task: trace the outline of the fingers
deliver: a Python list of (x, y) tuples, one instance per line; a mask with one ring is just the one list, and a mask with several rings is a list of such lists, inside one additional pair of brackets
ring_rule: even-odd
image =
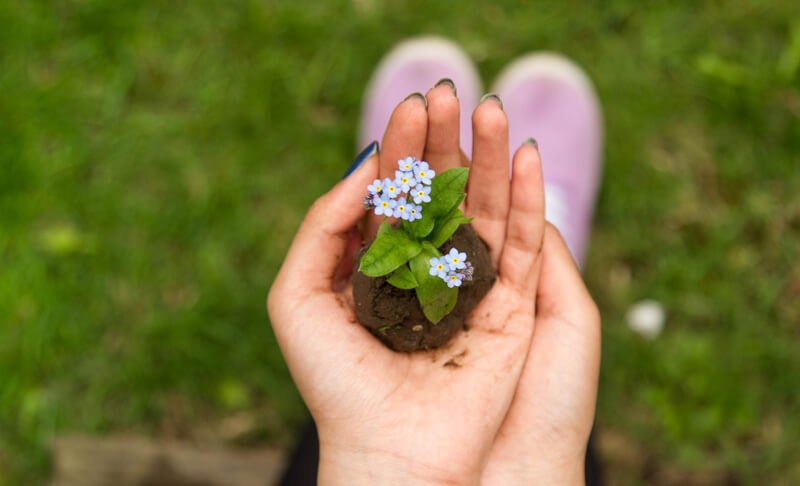
[(466, 215), (474, 218), (472, 225), (489, 248), (493, 264), (497, 268), (506, 233), (506, 222), (509, 210), (509, 194), (510, 190), (509, 177), (508, 122), (498, 98), (488, 97), (478, 106), (473, 114), (473, 159), (469, 176), (466, 206)]
[(316, 200), (306, 215), (296, 235), (273, 287), (283, 288), (296, 298), (317, 291), (330, 291), (336, 271), (350, 241), (351, 230), (363, 216), (365, 211), (361, 202), (366, 186), (376, 178), (378, 173), (378, 154), (375, 154), (345, 179), (338, 183), (333, 189)]
[(448, 169), (458, 167), (462, 164), (459, 135), (460, 122), (459, 117), (460, 110), (455, 88), (450, 79), (444, 79), (428, 92), (426, 96), (428, 103), (428, 129), (424, 158), (438, 174)]
[(513, 161), (513, 174), (507, 228), (499, 268), (501, 278), (527, 293), (533, 291), (537, 279), (533, 272), (542, 249), (545, 227), (545, 210), (544, 187), (540, 157), (534, 145), (525, 143), (516, 151)]
[[(398, 160), (411, 156), (422, 159), (425, 147), (428, 122), (426, 97), (418, 93), (414, 93), (396, 107), (389, 120), (382, 142), (378, 178), (383, 179), (395, 179), (395, 173), (398, 169)], [(372, 239), (383, 220), (382, 216), (370, 215), (367, 219), (364, 234), (365, 239)]]

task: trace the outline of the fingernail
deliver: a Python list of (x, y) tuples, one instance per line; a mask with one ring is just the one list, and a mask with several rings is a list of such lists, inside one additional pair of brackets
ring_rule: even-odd
[(487, 93), (481, 98), (479, 103), (482, 103), (488, 100), (492, 100), (496, 102), (500, 107), (502, 110), (503, 108), (503, 103), (499, 96), (497, 94), (491, 93)]
[(342, 180), (346, 178), (356, 170), (367, 160), (379, 151), (379, 145), (377, 141), (374, 141), (370, 144), (357, 155), (354, 161), (351, 165), (346, 171), (342, 177)]
[(535, 147), (538, 151), (538, 144), (537, 140), (533, 137), (528, 137), (523, 143), (523, 145), (531, 145)]
[(419, 92), (414, 92), (406, 97), (403, 101), (409, 100), (409, 99), (413, 98), (417, 98), (422, 101), (423, 104), (426, 109), (428, 105), (426, 97), (421, 93)]
[(449, 86), (452, 90), (454, 95), (457, 96), (457, 89), (452, 79), (448, 78), (441, 78), (433, 87), (437, 87), (441, 85), (445, 85)]

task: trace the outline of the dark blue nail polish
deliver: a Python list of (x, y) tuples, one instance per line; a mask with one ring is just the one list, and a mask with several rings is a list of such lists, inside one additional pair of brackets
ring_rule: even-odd
[(422, 93), (418, 92), (414, 92), (407, 96), (403, 101), (406, 101), (413, 98), (419, 99), (422, 103), (424, 106), (426, 110), (428, 106), (427, 98)]
[(379, 145), (377, 141), (374, 141), (369, 145), (357, 155), (354, 161), (351, 165), (346, 171), (342, 177), (342, 179), (346, 178), (356, 170), (367, 160), (379, 150)]
[(501, 110), (503, 109), (503, 103), (501, 99), (497, 94), (493, 93), (488, 93), (484, 95), (483, 95), (479, 102), (479, 104), (484, 102), (488, 100), (491, 100), (495, 102), (500, 106)]
[(445, 85), (449, 86), (452, 90), (454, 95), (457, 96), (457, 89), (452, 79), (448, 78), (441, 78), (433, 87), (437, 87), (444, 84)]
[(531, 145), (535, 147), (538, 151), (538, 144), (537, 140), (533, 137), (529, 137), (522, 143), (524, 144)]

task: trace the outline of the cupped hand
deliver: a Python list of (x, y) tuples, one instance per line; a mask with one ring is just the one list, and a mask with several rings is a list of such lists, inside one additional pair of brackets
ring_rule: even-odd
[(563, 239), (556, 229), (548, 223), (545, 233), (539, 282), (537, 287), (535, 327), (530, 349), (513, 401), (493, 444), (489, 459), (483, 471), (481, 483), (486, 485), (539, 484), (583, 485), (586, 449), (594, 418), (600, 361), (600, 316)]
[(380, 152), (317, 200), (306, 215), (269, 294), (268, 307), (274, 331), (294, 379), (318, 427), (321, 447), (320, 482), (359, 482), (477, 484), (492, 454), (493, 443), (510, 410), (531, 345), (545, 225), (541, 168), (535, 146), (523, 145), (513, 156), (513, 181), (509, 180), (507, 120), (499, 103), (491, 98), (479, 105), (473, 116), (474, 142), (465, 213), (474, 218), (472, 225), (489, 248), (497, 273), (496, 283), (467, 320), (470, 330), (455, 337), (447, 346), (434, 352), (396, 353), (384, 347), (356, 321), (347, 271), (356, 242), (369, 237), (378, 223), (370, 217), (362, 234), (355, 229), (365, 213), (360, 200), (367, 184), (380, 177), (393, 176), (397, 160), (410, 155), (427, 160), (437, 172), (466, 163), (458, 147), (458, 101), (447, 84), (432, 89), (425, 98), (414, 96), (401, 103), (391, 117)]

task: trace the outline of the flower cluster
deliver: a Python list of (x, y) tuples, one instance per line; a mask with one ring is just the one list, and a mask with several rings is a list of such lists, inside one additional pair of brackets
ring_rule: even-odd
[(450, 288), (455, 287), (460, 287), (464, 281), (471, 281), (473, 276), (474, 269), (471, 263), (467, 261), (465, 252), (459, 252), (456, 248), (452, 248), (449, 253), (437, 258), (431, 258), (429, 262), (430, 266), (429, 273), (433, 276), (437, 276), (443, 280)]
[(430, 202), (431, 180), (435, 175), (435, 171), (430, 168), (428, 163), (412, 157), (407, 157), (398, 161), (398, 169), (395, 173), (395, 179), (376, 179), (367, 187), (368, 193), (363, 199), (363, 203), (366, 209), (374, 209), (375, 214), (398, 218), (409, 221), (414, 221), (422, 218), (422, 203)]

